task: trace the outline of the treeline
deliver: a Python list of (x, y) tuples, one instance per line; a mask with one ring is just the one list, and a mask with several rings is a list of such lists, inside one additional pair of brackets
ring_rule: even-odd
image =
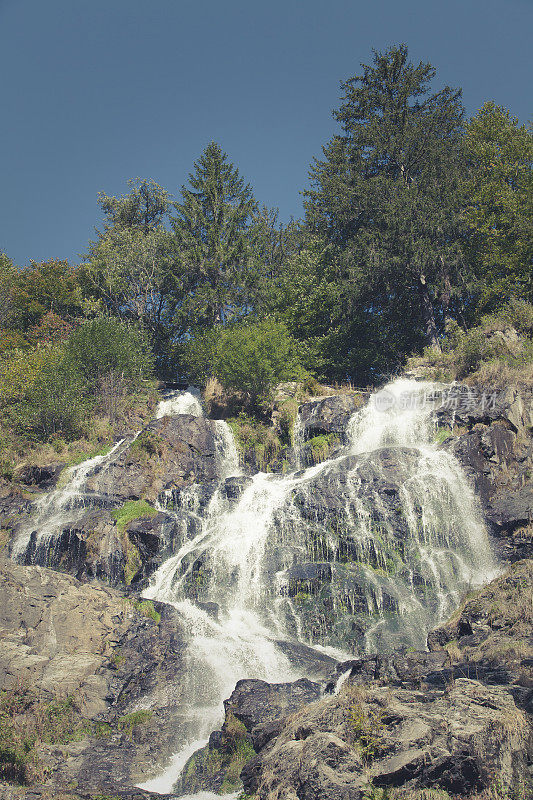
[[(162, 378), (181, 376), (202, 381), (214, 375), (229, 387), (239, 386), (255, 398), (264, 397), (274, 380), (306, 375), (364, 385), (377, 382), (400, 368), (408, 357), (428, 346), (437, 353), (446, 344), (446, 331), (468, 331), (512, 303), (533, 303), (531, 187), (532, 133), (502, 108), (488, 101), (472, 119), (466, 120), (460, 91), (446, 87), (434, 91), (435, 71), (430, 64), (411, 64), (404, 44), (375, 55), (360, 73), (341, 84), (341, 102), (334, 114), (339, 130), (311, 166), (303, 220), (281, 225), (274, 210), (260, 206), (251, 188), (216, 142), (207, 145), (177, 199), (152, 180), (131, 180), (129, 193), (122, 197), (98, 196), (104, 220), (82, 263), (74, 267), (56, 260), (17, 269), (5, 255), (0, 259), (0, 348), (3, 415), (7, 406), (20, 425), (46, 436), (75, 427), (74, 420), (52, 420), (42, 411), (46, 380), (58, 387), (69, 382), (73, 401), (65, 395), (65, 409), (96, 400), (111, 409), (118, 395), (154, 374)], [(83, 365), (95, 357), (95, 341), (101, 362), (85, 374)]]

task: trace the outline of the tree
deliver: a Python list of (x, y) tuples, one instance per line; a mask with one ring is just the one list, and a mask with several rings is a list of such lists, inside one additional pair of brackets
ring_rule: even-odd
[(248, 308), (253, 281), (252, 264), (254, 222), (257, 206), (251, 187), (244, 180), (217, 143), (211, 142), (194, 165), (194, 172), (189, 175), (190, 188), (182, 187), (182, 200), (174, 204), (175, 214), (172, 219), (181, 273), (189, 276), (195, 287), (187, 308), (194, 323), (204, 326), (226, 322)]
[(155, 182), (147, 180), (129, 181), (131, 192), (121, 198), (111, 197), (101, 193), (98, 201), (105, 214), (103, 230), (98, 232), (98, 240), (90, 244), (88, 256), (83, 268), (86, 292), (96, 297), (110, 313), (122, 319), (142, 324), (150, 334), (154, 350), (158, 355), (160, 366), (166, 361), (169, 342), (183, 334), (188, 326), (182, 309), (183, 299), (187, 297), (192, 287), (180, 270), (176, 257), (174, 239), (165, 226), (170, 201), (168, 193)]
[(467, 202), (464, 214), (468, 229), (465, 250), (474, 272), (473, 290), (475, 297), (474, 315), (500, 308), (511, 295), (533, 301), (533, 227), (532, 223), (533, 185), (532, 177), (533, 147), (532, 130), (520, 124), (508, 111), (488, 101), (466, 126), (465, 145), (469, 167), (465, 186)]
[(16, 270), (11, 261), (6, 254), (0, 252), (0, 328), (8, 326), (12, 319), (13, 315), (12, 290), (16, 276)]
[(82, 315), (82, 294), (78, 269), (69, 265), (66, 260), (51, 259), (45, 262), (30, 262), (30, 266), (18, 272), (12, 286), (11, 295), (13, 310), (13, 325), (23, 331), (36, 324), (49, 312), (53, 312), (65, 320), (71, 320)]
[(308, 228), (337, 250), (339, 280), (350, 284), (353, 308), (380, 322), (400, 343), (400, 351), (412, 349), (421, 343), (422, 338), (437, 348), (445, 320), (462, 290), (462, 258), (460, 244), (460, 206), (461, 142), (463, 111), (459, 92), (447, 87), (431, 95), (428, 88), (436, 73), (430, 64), (409, 62), (407, 46), (401, 45), (382, 53), (375, 52), (372, 65), (363, 65), (363, 72), (341, 84), (343, 90), (342, 105), (334, 115), (343, 130), (324, 147), (324, 161), (315, 161), (310, 173), (312, 188), (306, 192), (306, 217)]

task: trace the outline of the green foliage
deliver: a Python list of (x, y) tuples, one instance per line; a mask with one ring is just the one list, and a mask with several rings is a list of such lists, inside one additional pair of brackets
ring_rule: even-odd
[(238, 446), (245, 460), (251, 460), (258, 469), (263, 472), (270, 472), (273, 464), (279, 457), (283, 444), (279, 436), (273, 428), (260, 422), (253, 417), (241, 412), (238, 417), (229, 419), (228, 420)]
[(175, 212), (172, 221), (175, 238), (179, 271), (189, 273), (195, 289), (188, 303), (188, 312), (196, 325), (207, 326), (227, 321), (247, 308), (253, 277), (252, 273), (254, 226), (254, 216), (258, 210), (251, 188), (244, 180), (217, 143), (211, 142), (194, 165), (194, 172), (189, 175), (190, 188), (183, 186), (181, 202), (174, 203)]
[(307, 447), (310, 448), (313, 460), (315, 464), (325, 460), (329, 458), (333, 449), (341, 443), (338, 435), (334, 433), (330, 433), (328, 434), (320, 434), (310, 439), (306, 442)]
[[(533, 318), (533, 305), (523, 301), (513, 300), (502, 308), (500, 313), (483, 317), (480, 324), (465, 332), (451, 319), (446, 326), (446, 333), (442, 340), (442, 351), (431, 348), (426, 349), (422, 358), (411, 358), (408, 364), (413, 367), (424, 367), (428, 376), (433, 379), (450, 381), (469, 379), (478, 383), (497, 385), (530, 380), (533, 375), (533, 337), (524, 334), (530, 332)], [(523, 333), (522, 337), (517, 338), (515, 329), (511, 327), (514, 322)]]
[(469, 230), (464, 249), (474, 271), (473, 295), (476, 303), (474, 312), (498, 310), (511, 295), (533, 302), (533, 286), (531, 266), (533, 251), (533, 227), (531, 223), (533, 207), (533, 184), (531, 167), (533, 160), (533, 137), (531, 128), (521, 125), (508, 111), (492, 102), (487, 102), (467, 125), (464, 140), (469, 167), (465, 189), (467, 200), (464, 215)]
[(37, 263), (32, 261), (30, 266), (18, 272), (11, 286), (12, 322), (15, 327), (25, 330), (38, 323), (50, 311), (65, 319), (72, 319), (81, 315), (83, 303), (82, 292), (77, 268), (69, 266), (67, 261), (53, 260)]
[(301, 349), (296, 341), (289, 333), (284, 323), (267, 319), (256, 323), (243, 323), (209, 331), (192, 338), (186, 349), (186, 361), (190, 378), (205, 383), (209, 377), (216, 377), (225, 388), (245, 392), (255, 403), (267, 400), (273, 386), (282, 381), (299, 380), (307, 374), (301, 364)]
[(123, 716), (118, 719), (117, 726), (119, 730), (125, 732), (131, 739), (133, 735), (133, 731), (136, 726), (145, 724), (150, 721), (153, 715), (151, 711), (147, 710), (139, 710)]
[[(430, 64), (408, 62), (407, 46), (401, 45), (382, 53), (374, 52), (372, 65), (363, 65), (363, 72), (344, 82), (341, 108), (334, 114), (342, 129), (324, 149), (325, 160), (315, 162), (311, 171), (312, 189), (307, 192), (306, 214), (309, 230), (323, 238), (337, 255), (337, 274), (348, 300), (349, 317), (340, 324), (348, 326), (351, 314), (362, 315), (365, 340), (370, 340), (375, 326), (387, 333), (387, 343), (399, 341), (402, 349), (424, 340), (435, 345), (446, 313), (461, 285), (460, 204), (462, 109), (460, 93), (447, 87), (431, 95), (430, 85), (436, 73)], [(370, 345), (374, 356), (379, 356), (379, 344)]]
[(156, 611), (152, 601), (143, 601), (139, 602), (135, 602), (133, 607), (145, 616), (153, 621), (158, 625), (161, 620), (161, 614)]
[(132, 389), (139, 387), (143, 381), (151, 376), (153, 365), (152, 357), (145, 338), (140, 330), (134, 326), (109, 317), (100, 317), (83, 324), (69, 337), (66, 346), (66, 361), (73, 373), (79, 375), (90, 392), (96, 393), (111, 376), (123, 386)]
[(370, 708), (366, 708), (359, 702), (355, 701), (349, 707), (348, 712), (348, 726), (351, 737), (358, 746), (362, 757), (365, 763), (370, 764), (375, 757), (379, 755), (382, 747), (381, 720), (381, 715)]
[(138, 501), (126, 501), (121, 507), (114, 509), (111, 513), (116, 522), (117, 526), (120, 531), (124, 530), (130, 522), (136, 519), (147, 516), (155, 516), (157, 511), (143, 499)]

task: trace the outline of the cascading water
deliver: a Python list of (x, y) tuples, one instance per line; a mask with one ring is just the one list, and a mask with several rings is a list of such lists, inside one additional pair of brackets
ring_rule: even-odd
[[(84, 511), (91, 507), (113, 505), (113, 498), (88, 489), (88, 480), (98, 472), (100, 480), (108, 472), (122, 452), (132, 444), (141, 431), (120, 440), (105, 454), (98, 455), (70, 468), (63, 477), (60, 486), (43, 496), (36, 504), (30, 517), (20, 528), (16, 535), (11, 550), (11, 558), (21, 562), (28, 560), (45, 565), (50, 563), (50, 551), (58, 540), (61, 533), (78, 520)], [(173, 391), (168, 393), (156, 408), (155, 419), (186, 413), (195, 416), (203, 416), (200, 392), (192, 386), (185, 391)], [(234, 447), (233, 439), (229, 444), (225, 423), (217, 423), (222, 429), (217, 428), (217, 453), (224, 453)], [(219, 455), (220, 466), (225, 462), (226, 455)], [(235, 450), (234, 458), (238, 458)], [(222, 467), (219, 474), (223, 474)]]
[(189, 414), (193, 416), (203, 416), (203, 409), (201, 399), (201, 394), (197, 388), (189, 386), (186, 391), (175, 391), (169, 392), (159, 404), (156, 410), (155, 418), (159, 419), (165, 416), (174, 416), (182, 414)]
[[(431, 414), (438, 400), (438, 386), (399, 379), (371, 397), (367, 407), (353, 415), (348, 430), (349, 444), (336, 457), (310, 468), (284, 476), (259, 473), (244, 483), (236, 500), (222, 480), (202, 516), (200, 526), (158, 570), (144, 596), (174, 605), (180, 612), (188, 639), (186, 685), (182, 688), (183, 726), (179, 734), (182, 745), (165, 774), (143, 785), (155, 791), (169, 791), (189, 756), (204, 743), (221, 718), (221, 705), (239, 679), (255, 677), (277, 683), (297, 677), (279, 640), (302, 642), (318, 650), (327, 645), (341, 649), (339, 655), (374, 650), (385, 652), (400, 646), (425, 647), (426, 633), (444, 619), (470, 586), (488, 581), (495, 573), (489, 542), (473, 495), (457, 461), (435, 444)], [(228, 457), (220, 477), (229, 478), (238, 465), (228, 439)], [(187, 493), (173, 499), (182, 510), (189, 501)]]
[[(128, 439), (122, 439), (115, 444), (107, 454), (98, 455), (70, 468), (58, 488), (45, 495), (37, 502), (32, 516), (18, 532), (12, 545), (11, 558), (24, 562), (30, 544), (35, 551), (43, 554), (53, 542), (55, 536), (79, 516), (79, 509), (83, 509), (90, 505), (97, 506), (104, 499), (97, 495), (85, 491), (86, 480), (98, 469), (104, 471), (110, 466), (122, 447), (131, 445), (132, 437)], [(43, 555), (43, 563), (47, 563), (47, 559)]]

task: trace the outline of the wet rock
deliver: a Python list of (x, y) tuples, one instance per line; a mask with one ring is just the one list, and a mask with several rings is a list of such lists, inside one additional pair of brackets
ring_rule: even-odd
[(124, 450), (110, 468), (98, 471), (88, 480), (88, 487), (93, 491), (113, 496), (123, 501), (142, 499), (154, 502), (163, 490), (184, 487), (196, 482), (200, 483), (215, 480), (216, 474), (215, 425), (210, 419), (188, 415), (180, 415), (175, 417), (164, 417), (150, 423), (128, 449)]
[(464, 386), (448, 387), (442, 406), (435, 411), (437, 423), (451, 434), (445, 444), (462, 464), (481, 501), (487, 522), (495, 538), (495, 544), (501, 558), (510, 561), (533, 556), (533, 440), (531, 435), (533, 427), (533, 388), (510, 386), (503, 390), (492, 390), (488, 387)]
[(242, 476), (233, 477), (227, 478), (222, 489), (223, 493), (226, 498), (234, 500), (239, 498), (242, 493), (249, 484), (252, 478)]

